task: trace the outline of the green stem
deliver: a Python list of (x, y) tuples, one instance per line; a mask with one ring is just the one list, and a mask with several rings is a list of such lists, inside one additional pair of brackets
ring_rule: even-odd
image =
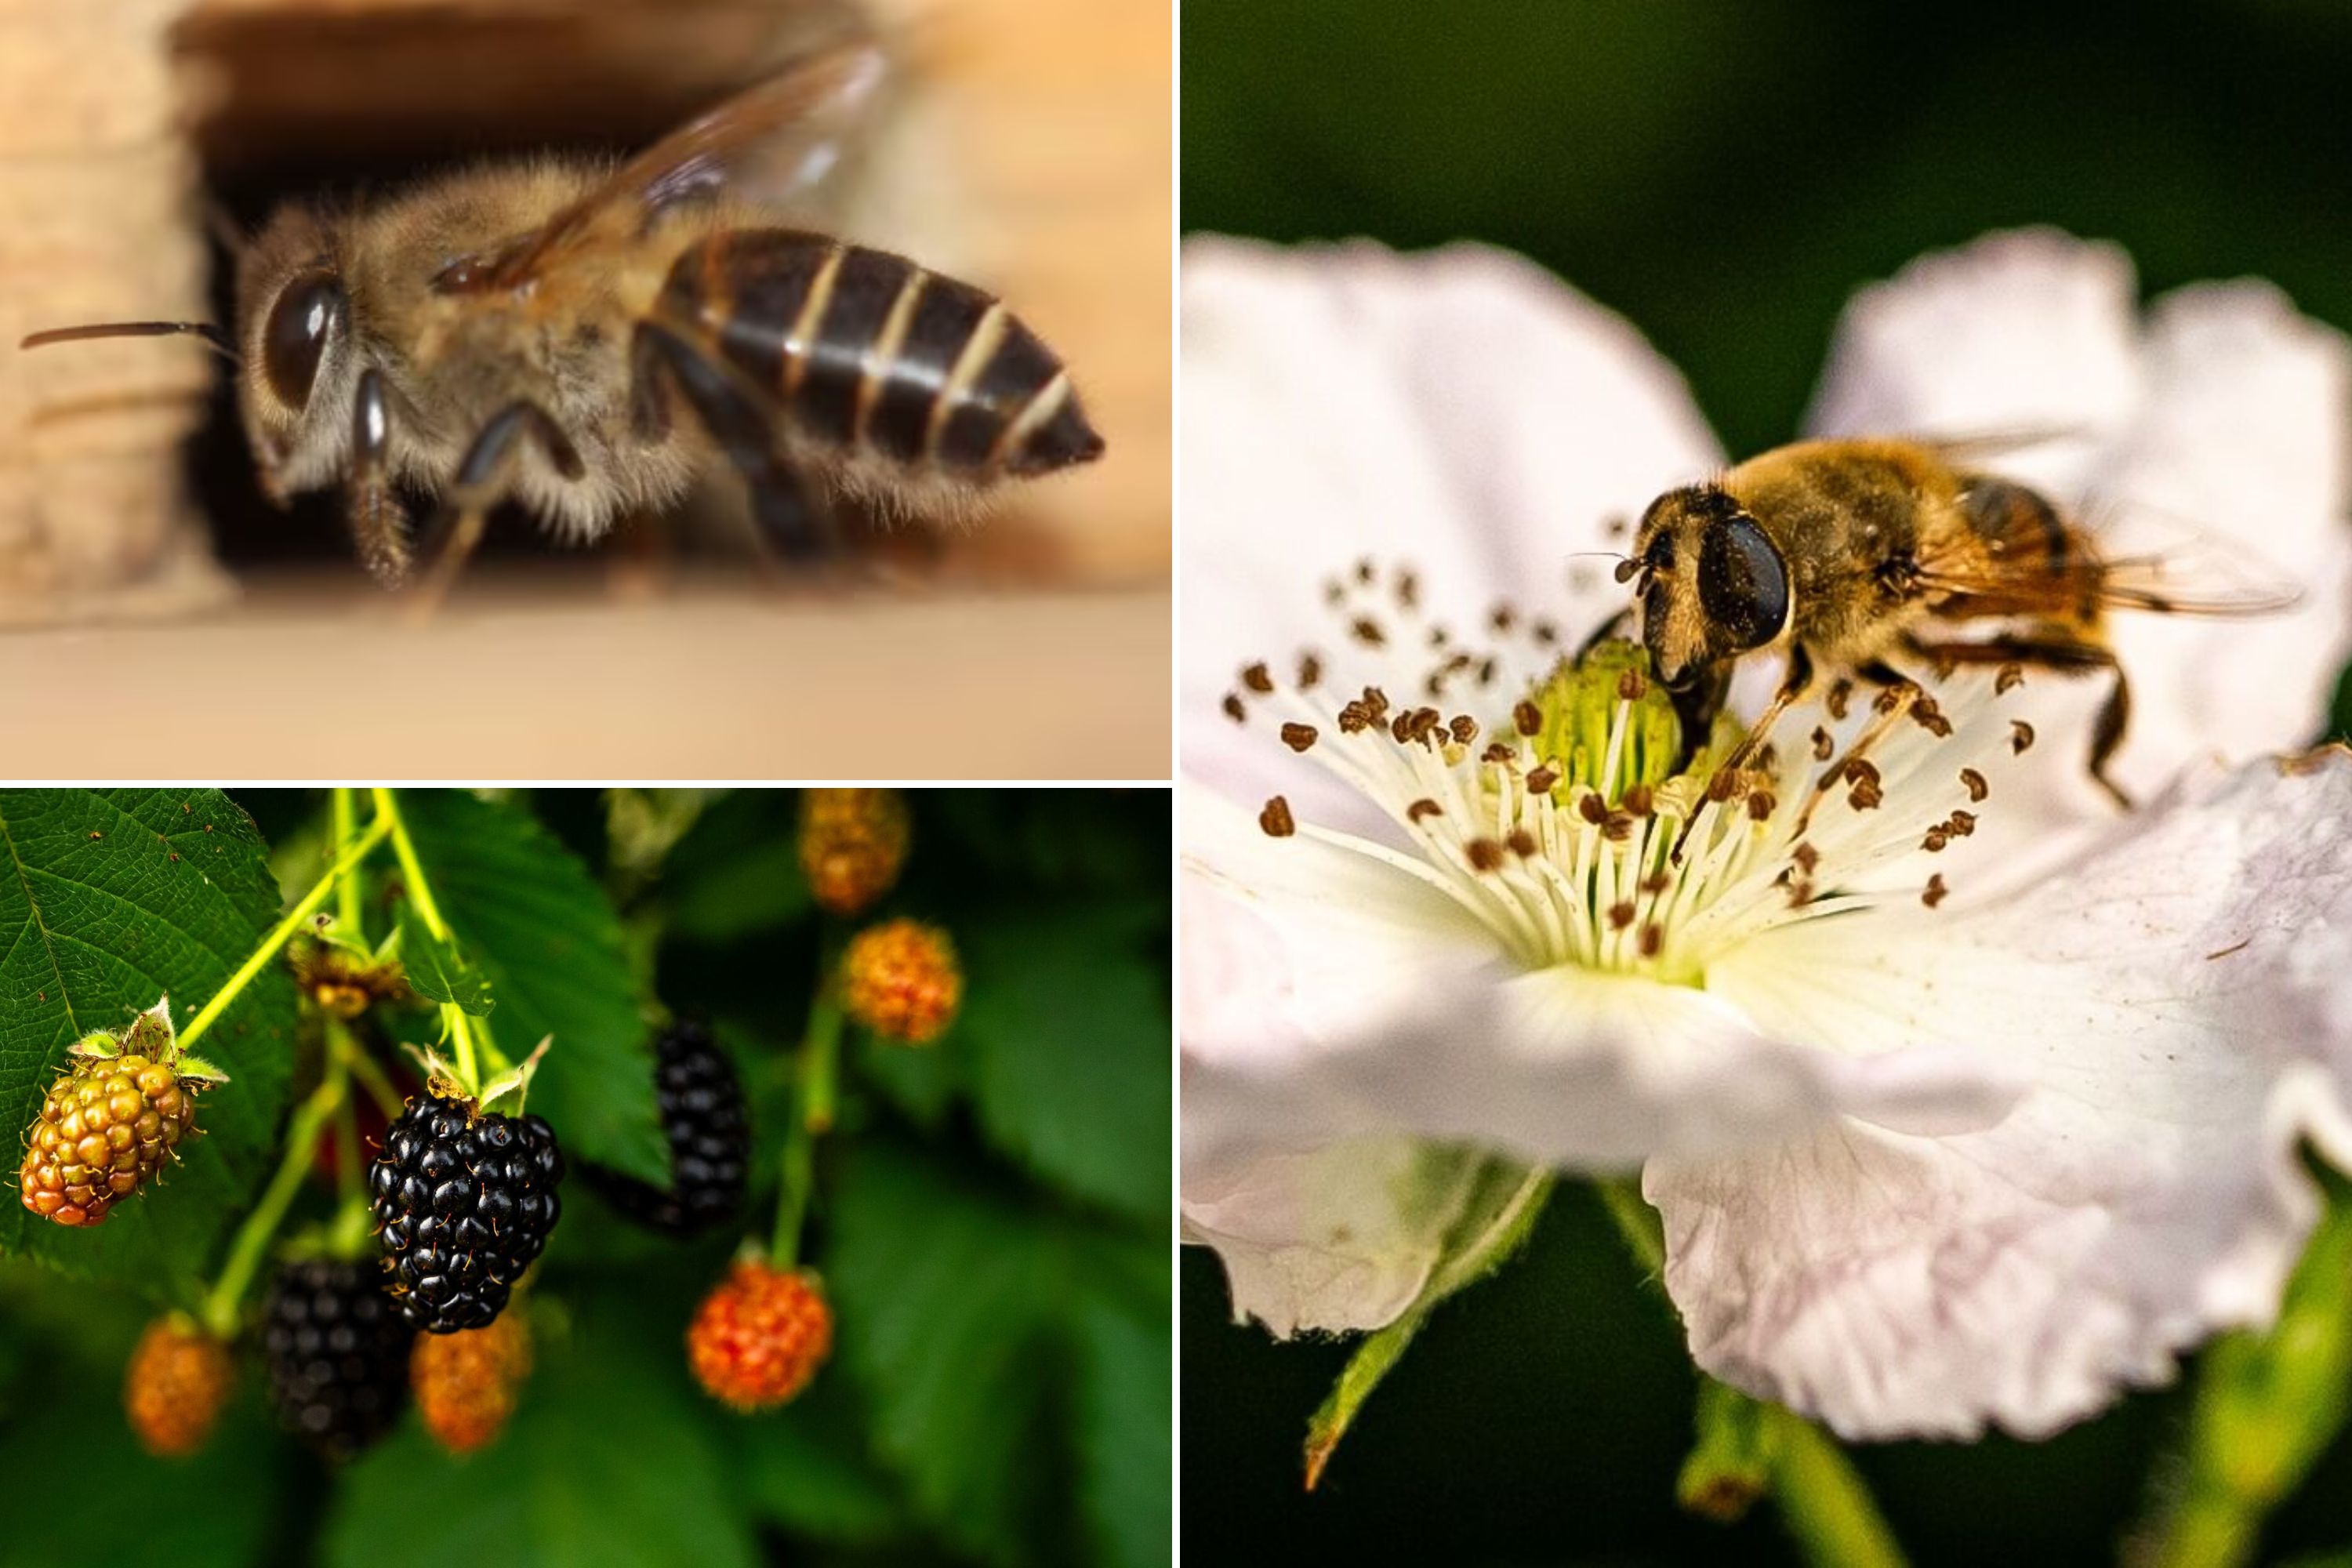
[(346, 845), (323, 876), (280, 921), (240, 967), (177, 1037), (178, 1047), (186, 1050), (226, 1012), (244, 989), (275, 956), (299, 926), (312, 915), (346, 875), (385, 837), (385, 826), (380, 817), (366, 832)]
[(842, 942), (829, 921), (820, 945), (819, 967), (798, 1065), (799, 1094), (787, 1127), (781, 1162), (781, 1184), (777, 1215), (770, 1249), (771, 1264), (777, 1268), (793, 1268), (798, 1262), (801, 1235), (814, 1183), (814, 1139), (831, 1130), (837, 1103), (838, 1059), (845, 1018), (838, 998), (838, 967)]
[(328, 1048), (324, 1054), (324, 1084), (333, 1086), (336, 1095), (336, 1165), (339, 1199), (346, 1203), (360, 1187), (359, 1148), (354, 1101), (349, 1092), (348, 1058), (352, 1046), (348, 1026), (341, 1019), (329, 1015), (324, 1023)]
[(331, 1076), (306, 1100), (289, 1124), (285, 1152), (279, 1166), (263, 1197), (237, 1232), (229, 1258), (201, 1310), (205, 1325), (216, 1338), (230, 1339), (236, 1331), (239, 1303), (268, 1243), (297, 1191), (314, 1152), (320, 1127), (343, 1098), (343, 1083)]
[[(443, 917), (391, 788), (377, 786), (372, 790), (379, 825), (388, 824), (394, 852), (403, 874), (406, 895), (434, 938), (446, 942), (452, 940), (450, 929)], [(477, 1022), (454, 1005), (443, 1004), (439, 1012), (457, 1057), (456, 1068), (466, 1094), (478, 1098), (483, 1079), (477, 1051)], [(486, 1026), (480, 1026), (483, 1056), (488, 1056), (493, 1074), (509, 1066), (489, 1038)]]
[[(1906, 1558), (1861, 1477), (1841, 1447), (1817, 1426), (1780, 1406), (1750, 1399), (1727, 1388), (1701, 1402), (1725, 1419), (1753, 1425), (1757, 1433), (1747, 1447), (1763, 1458), (1769, 1486), (1786, 1524), (1808, 1561), (1821, 1568), (1902, 1568)], [(1665, 1253), (1661, 1221), (1631, 1180), (1599, 1183), (1603, 1204), (1662, 1299)], [(1693, 1490), (1693, 1478), (1686, 1473), (1683, 1484), (1686, 1497)]]
[(769, 1253), (771, 1267), (788, 1271), (798, 1265), (801, 1237), (814, 1180), (814, 1136), (803, 1119), (795, 1115), (788, 1125), (782, 1158), (782, 1180), (777, 1214)]
[[(364, 897), (360, 876), (355, 873), (337, 883), (338, 921), (353, 940), (364, 942)], [(349, 843), (358, 830), (354, 792), (350, 788), (338, 786), (331, 792), (331, 824), (336, 844)]]
[(835, 984), (828, 979), (813, 1004), (803, 1051), (801, 1119), (809, 1132), (819, 1135), (831, 1129), (837, 1107), (839, 1046), (845, 1020)]
[(367, 1090), (388, 1119), (396, 1119), (404, 1106), (402, 1097), (384, 1073), (356, 1038), (345, 1028), (339, 1037), (330, 1034), (331, 1047), (342, 1058), (345, 1067)]

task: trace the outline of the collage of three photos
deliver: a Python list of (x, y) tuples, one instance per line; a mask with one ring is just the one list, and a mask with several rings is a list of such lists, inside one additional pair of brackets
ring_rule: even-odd
[(2352, 130), (2324, 114), (2352, 28), (2326, 5), (2230, 0), (2134, 20), (2074, 4), (1946, 20), (1895, 7), (1023, 0), (0, 0), (0, 1123), (16, 1130), (0, 1221), (0, 1565), (1539, 1563), (2341, 1565), (2352, 1553)]

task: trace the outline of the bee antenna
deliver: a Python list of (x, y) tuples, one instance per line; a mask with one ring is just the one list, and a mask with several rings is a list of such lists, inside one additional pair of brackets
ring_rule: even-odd
[(20, 349), (32, 349), (59, 342), (116, 337), (160, 336), (183, 334), (193, 335), (234, 363), (241, 363), (241, 356), (222, 329), (209, 322), (167, 321), (130, 321), (83, 325), (37, 331), (20, 340)]

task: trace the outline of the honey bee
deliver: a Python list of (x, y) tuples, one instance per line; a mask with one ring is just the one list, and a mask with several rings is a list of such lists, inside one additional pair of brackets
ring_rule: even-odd
[[(196, 322), (121, 322), (35, 333), (24, 346), (102, 336), (194, 332), (237, 362), (239, 414), (265, 489), (275, 500), (341, 481), (344, 514), (362, 563), (387, 587), (409, 582), (425, 605), (446, 591), (500, 500), (520, 498), (554, 534), (583, 542), (601, 538), (625, 511), (674, 504), (706, 462), (722, 454), (747, 484), (761, 535), (787, 558), (821, 557), (833, 543), (830, 501), (845, 495), (890, 512), (959, 515), (997, 485), (1092, 460), (1103, 451), (1060, 358), (996, 298), (902, 257), (777, 221), (820, 198), (873, 115), (887, 74), (879, 48), (863, 40), (826, 46), (613, 169), (543, 160), (454, 174), (354, 211), (299, 204), (279, 209), (236, 258), (235, 334)], [(441, 497), (439, 518), (421, 544), (412, 542), (400, 486)], [(782, 182), (747, 195), (754, 181), (781, 168)]]
[(2105, 612), (2117, 608), (2164, 614), (2253, 615), (2288, 607), (2296, 596), (2265, 587), (2185, 594), (2166, 574), (2176, 563), (2160, 557), (2104, 559), (2087, 531), (2034, 489), (1969, 467), (1998, 443), (1825, 438), (1782, 447), (1739, 464), (1716, 480), (1668, 491), (1647, 508), (1616, 578), (1635, 583), (1643, 640), (1694, 736), (1703, 737), (1722, 702), (1735, 661), (1760, 649), (1785, 651), (1788, 672), (1769, 706), (1723, 766), (1736, 770), (1754, 754), (1780, 714), (1826, 676), (1884, 687), (1881, 714), (1914, 710), (1933, 727), (1934, 708), (1906, 668), (1947, 672), (1965, 664), (2042, 668), (2070, 675), (2104, 675), (2112, 682), (2089, 739), (2088, 774), (2123, 805), (2131, 803), (2105, 769), (2125, 737), (2131, 707), (2127, 677), (2105, 635)]

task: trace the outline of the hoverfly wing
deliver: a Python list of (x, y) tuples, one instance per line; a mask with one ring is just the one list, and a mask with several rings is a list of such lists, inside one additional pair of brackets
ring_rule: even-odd
[(826, 189), (874, 119), (889, 75), (884, 53), (875, 43), (863, 39), (824, 47), (685, 125), (622, 165), (598, 185), (457, 286), (511, 289), (526, 282), (615, 220), (635, 231), (670, 206), (752, 186), (761, 205), (787, 208), (813, 203)]

